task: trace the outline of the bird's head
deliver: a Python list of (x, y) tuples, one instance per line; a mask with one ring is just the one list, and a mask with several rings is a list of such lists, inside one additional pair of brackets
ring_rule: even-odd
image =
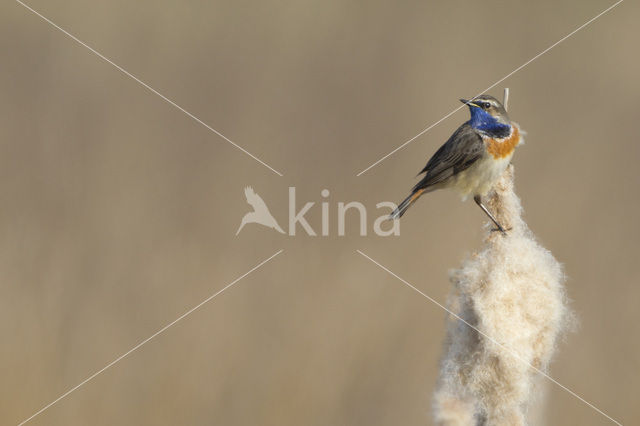
[(503, 137), (509, 134), (511, 126), (509, 117), (503, 105), (495, 98), (486, 94), (482, 94), (470, 100), (461, 99), (459, 100), (469, 107), (471, 116), (470, 125), (475, 129), (486, 133), (491, 136), (499, 137)]

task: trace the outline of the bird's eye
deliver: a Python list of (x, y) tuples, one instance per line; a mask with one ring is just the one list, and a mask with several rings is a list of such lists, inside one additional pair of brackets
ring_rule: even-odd
[(491, 105), (490, 103), (486, 102), (483, 104), (483, 108), (485, 109), (489, 109)]

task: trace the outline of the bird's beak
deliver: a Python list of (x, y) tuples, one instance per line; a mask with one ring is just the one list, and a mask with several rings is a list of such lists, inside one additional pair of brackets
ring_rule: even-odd
[(479, 107), (479, 106), (471, 101), (464, 99), (460, 99), (460, 101), (464, 104), (469, 105), (467, 106)]

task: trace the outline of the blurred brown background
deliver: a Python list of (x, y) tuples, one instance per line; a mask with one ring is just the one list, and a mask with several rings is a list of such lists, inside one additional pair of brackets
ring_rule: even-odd
[[(277, 176), (18, 4), (4, 1), (0, 15), (0, 275), (0, 424), (16, 424), (281, 248), (279, 256), (34, 419), (30, 424), (67, 425), (215, 424), (222, 425), (431, 425), (430, 404), (444, 330), (444, 312), (356, 253), (359, 248), (437, 300), (444, 301), (449, 289), (447, 271), (480, 244), (483, 215), (472, 202), (462, 204), (454, 193), (436, 192), (422, 199), (402, 221), (401, 237), (359, 237), (356, 221), (347, 223), (348, 236), (336, 237), (336, 202), (358, 200), (370, 207), (369, 232), (377, 213), (374, 203), (404, 198), (425, 161), (469, 114), (463, 109), (361, 177), (357, 173), (459, 105), (457, 98), (476, 94), (613, 3), (609, 1), (288, 2), (284, 1), (124, 1), (97, 2), (31, 0), (31, 6), (280, 171), (285, 177)], [(510, 114), (529, 134), (515, 156), (517, 184), (531, 229), (566, 267), (568, 293), (582, 325), (560, 345), (550, 375), (625, 425), (640, 423), (638, 383), (640, 335), (638, 245), (640, 234), (638, 101), (640, 96), (639, 5), (628, 0), (491, 91), (500, 97), (504, 86), (511, 87)], [(332, 237), (286, 236), (253, 224), (234, 236), (242, 217), (249, 209), (242, 190), (251, 184), (286, 229), (288, 186), (296, 186), (299, 203), (316, 201), (307, 219), (319, 231), (321, 189), (331, 190)], [(545, 424), (609, 425), (607, 419), (551, 383)]]

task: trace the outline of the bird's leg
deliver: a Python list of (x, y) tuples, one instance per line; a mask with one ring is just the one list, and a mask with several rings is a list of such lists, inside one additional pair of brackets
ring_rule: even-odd
[(484, 205), (483, 206), (482, 200), (480, 195), (474, 195), (474, 200), (476, 203), (486, 214), (493, 222), (497, 227), (499, 231), (500, 231), (505, 235), (506, 235), (506, 231), (501, 225), (488, 210)]

